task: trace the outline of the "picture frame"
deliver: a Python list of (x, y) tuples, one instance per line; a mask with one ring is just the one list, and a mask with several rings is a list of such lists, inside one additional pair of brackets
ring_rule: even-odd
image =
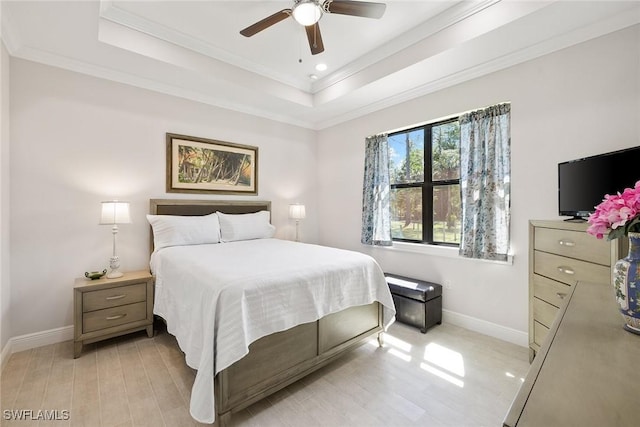
[(166, 174), (166, 192), (258, 195), (258, 147), (178, 134), (166, 133), (166, 153), (167, 157)]

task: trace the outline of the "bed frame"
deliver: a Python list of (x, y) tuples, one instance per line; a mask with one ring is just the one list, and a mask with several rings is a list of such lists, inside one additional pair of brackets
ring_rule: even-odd
[[(232, 413), (240, 410), (283, 388), (331, 362), (352, 349), (364, 343), (366, 339), (377, 333), (379, 345), (383, 343), (383, 321), (381, 304), (377, 302), (368, 305), (352, 307), (324, 317), (317, 321), (299, 325), (287, 330), (264, 337), (249, 345), (249, 354), (215, 376), (216, 424), (222, 427), (228, 424)], [(271, 201), (231, 201), (209, 200), (150, 199), (150, 210), (151, 214), (172, 215), (204, 215), (218, 211), (231, 214), (252, 213), (262, 210), (271, 210)]]

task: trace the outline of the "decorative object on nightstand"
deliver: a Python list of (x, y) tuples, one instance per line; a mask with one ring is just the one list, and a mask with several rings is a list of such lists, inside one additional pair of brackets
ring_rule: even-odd
[(612, 276), (616, 299), (622, 316), (625, 322), (624, 329), (630, 332), (640, 335), (640, 305), (638, 301), (640, 294), (640, 274), (638, 270), (640, 263), (640, 181), (637, 181), (634, 188), (625, 188), (623, 192), (612, 195), (604, 195), (604, 200), (595, 208), (595, 212), (590, 215), (588, 221), (590, 225), (586, 232), (600, 239), (607, 233), (607, 240), (614, 240), (618, 238), (628, 237), (629, 247), (628, 255), (615, 263)]
[(289, 207), (289, 218), (296, 220), (296, 230), (295, 241), (298, 242), (299, 240), (299, 224), (300, 220), (306, 218), (305, 205), (301, 204), (290, 204)]
[(105, 268), (102, 272), (98, 271), (89, 272), (85, 272), (85, 277), (91, 280), (96, 280), (101, 278), (106, 274), (107, 270)]
[(148, 336), (153, 337), (153, 277), (147, 270), (124, 273), (120, 278), (114, 279), (103, 278), (94, 280), (79, 278), (75, 280), (74, 293), (74, 359), (81, 354), (83, 344), (87, 344), (140, 330), (146, 330)]
[(110, 279), (122, 277), (123, 273), (119, 271), (120, 266), (120, 262), (119, 258), (116, 254), (116, 235), (118, 232), (118, 224), (126, 224), (131, 222), (129, 211), (129, 203), (115, 200), (113, 201), (106, 201), (102, 202), (101, 219), (99, 224), (106, 225), (112, 225), (113, 243), (113, 249), (112, 256), (110, 259), (110, 267), (111, 271), (105, 276)]

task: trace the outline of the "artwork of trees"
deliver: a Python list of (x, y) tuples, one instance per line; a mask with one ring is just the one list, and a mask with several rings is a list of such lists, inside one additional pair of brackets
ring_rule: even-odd
[(167, 157), (167, 166), (166, 185), (167, 192), (243, 194), (258, 195), (258, 147), (191, 136), (167, 133), (166, 137)]
[(236, 186), (249, 186), (251, 182), (251, 157), (247, 154), (229, 151), (201, 148), (188, 145), (179, 145), (178, 152), (178, 175), (180, 183), (215, 183), (230, 184)]

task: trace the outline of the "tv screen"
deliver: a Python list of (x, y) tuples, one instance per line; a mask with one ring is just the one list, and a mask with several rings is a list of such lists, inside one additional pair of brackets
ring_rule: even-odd
[(601, 202), (605, 194), (614, 194), (623, 190), (628, 187), (633, 187), (640, 178), (640, 147), (632, 148), (570, 161), (558, 164), (558, 180), (559, 214), (563, 216), (571, 216), (577, 218), (585, 218), (595, 210), (595, 206)]

